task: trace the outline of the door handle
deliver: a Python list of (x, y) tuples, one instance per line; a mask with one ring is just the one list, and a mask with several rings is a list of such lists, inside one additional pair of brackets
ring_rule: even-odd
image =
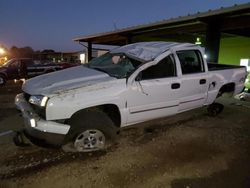
[(206, 84), (206, 79), (201, 79), (200, 81), (200, 85)]
[(180, 88), (180, 83), (173, 83), (171, 86), (172, 89), (176, 89)]

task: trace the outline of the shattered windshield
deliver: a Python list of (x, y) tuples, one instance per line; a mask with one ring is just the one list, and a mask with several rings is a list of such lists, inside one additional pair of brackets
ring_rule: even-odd
[(99, 71), (104, 72), (113, 77), (120, 78), (125, 78), (129, 76), (141, 63), (140, 61), (132, 59), (123, 54), (115, 54), (107, 53), (97, 58), (93, 59), (89, 62), (87, 66), (90, 68), (95, 69)]

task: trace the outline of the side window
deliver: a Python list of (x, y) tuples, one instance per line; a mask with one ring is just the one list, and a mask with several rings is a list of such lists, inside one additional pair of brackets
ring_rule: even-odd
[(198, 50), (186, 50), (184, 51), (178, 51), (177, 54), (178, 57), (181, 65), (182, 73), (183, 74), (197, 73), (204, 72), (204, 68), (201, 54), (200, 53)]
[(176, 76), (176, 71), (174, 59), (172, 55), (170, 55), (168, 56), (162, 60), (157, 64), (150, 67), (149, 67), (141, 72), (141, 79), (144, 80), (152, 79), (163, 78)]

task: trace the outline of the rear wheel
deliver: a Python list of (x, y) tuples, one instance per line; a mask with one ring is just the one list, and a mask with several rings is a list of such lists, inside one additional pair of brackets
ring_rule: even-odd
[(114, 125), (112, 121), (104, 112), (100, 111), (82, 111), (72, 117), (69, 123), (71, 127), (68, 134), (66, 138), (66, 143), (63, 147), (64, 152), (65, 151), (88, 152), (90, 152), (105, 149), (112, 144), (116, 137), (117, 128)]
[(213, 104), (209, 105), (207, 109), (208, 115), (213, 117), (216, 116), (222, 112), (224, 108), (224, 105), (223, 105), (219, 103), (211, 103)]

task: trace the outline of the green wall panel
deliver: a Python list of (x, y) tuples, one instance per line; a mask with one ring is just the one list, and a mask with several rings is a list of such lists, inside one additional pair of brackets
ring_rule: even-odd
[(222, 38), (220, 43), (219, 62), (219, 63), (224, 64), (240, 65), (240, 59), (250, 59), (250, 37), (230, 37), (226, 38)]

